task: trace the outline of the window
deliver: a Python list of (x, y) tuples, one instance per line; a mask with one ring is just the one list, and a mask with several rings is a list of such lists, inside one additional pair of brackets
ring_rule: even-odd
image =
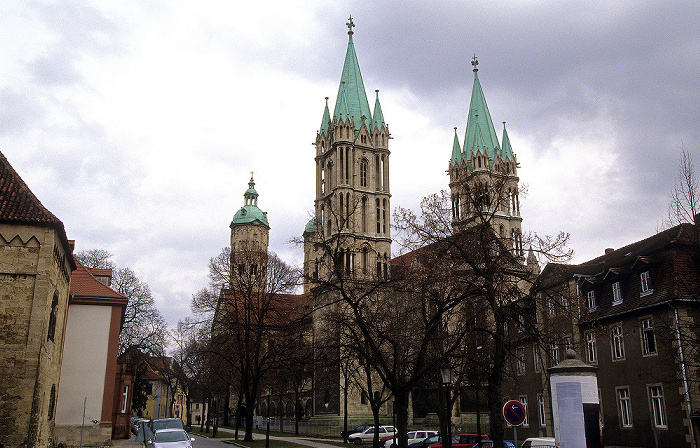
[(58, 294), (54, 293), (52, 301), (49, 319), (47, 336), (47, 340), (54, 341), (56, 327), (58, 306)]
[(552, 316), (556, 315), (556, 306), (555, 299), (552, 297), (551, 296), (548, 300), (548, 312), (550, 316)]
[(619, 412), (620, 426), (623, 428), (632, 428), (631, 410), (631, 406), (629, 393), (629, 389), (626, 387), (622, 388), (617, 388), (617, 395), (619, 407)]
[(569, 350), (573, 349), (572, 341), (571, 337), (566, 337), (564, 338), (565, 346), (565, 350)]
[(621, 324), (618, 324), (612, 327), (611, 333), (612, 355), (613, 360), (617, 360), (624, 359), (625, 356), (624, 351), (624, 346), (623, 333)]
[(665, 414), (665, 409), (664, 402), (663, 391), (661, 386), (650, 386), (649, 390), (651, 401), (653, 416), (654, 426), (657, 428), (667, 428), (667, 424)]
[(539, 423), (541, 427), (545, 427), (546, 425), (545, 403), (544, 397), (541, 393), (537, 395), (538, 405), (538, 409)]
[(54, 416), (55, 407), (56, 401), (56, 385), (54, 384), (51, 388), (49, 401), (48, 410), (48, 420), (53, 420)]
[(568, 298), (564, 295), (561, 295), (560, 300), (561, 305), (562, 309), (564, 312), (568, 312), (569, 310), (569, 302)]
[(641, 319), (641, 327), (642, 347), (643, 355), (649, 355), (656, 354), (655, 338), (652, 320), (651, 318)]
[(596, 342), (595, 334), (592, 330), (585, 333), (586, 343), (586, 355), (588, 363), (597, 363)]
[(640, 296), (644, 296), (652, 293), (653, 289), (651, 288), (651, 284), (649, 271), (645, 271), (640, 274), (641, 289), (640, 290)]
[(542, 371), (543, 367), (541, 348), (537, 345), (534, 350), (534, 357), (535, 371), (538, 372)]
[(123, 387), (122, 400), (121, 413), (126, 413), (127, 411), (128, 397), (129, 387), (130, 386), (125, 384)]
[(520, 347), (521, 348), (517, 348), (516, 352), (517, 364), (517, 373), (521, 375), (525, 373), (525, 359), (524, 348)]
[(559, 362), (560, 357), (559, 352), (559, 348), (558, 346), (555, 342), (551, 347), (551, 351), (552, 363), (553, 365), (557, 365)]
[(587, 292), (587, 306), (589, 310), (589, 311), (593, 311), (597, 309), (597, 300), (594, 289), (592, 290)]
[(612, 305), (616, 305), (622, 303), (623, 299), (621, 289), (620, 282), (614, 282), (612, 285), (613, 298)]
[(528, 417), (528, 411), (527, 396), (521, 396), (520, 395), (519, 400), (523, 405), (525, 412), (525, 417), (523, 421), (522, 426), (527, 427), (529, 426)]
[(368, 164), (366, 159), (362, 159), (361, 163), (360, 164), (360, 186), (363, 187), (367, 187), (367, 166)]

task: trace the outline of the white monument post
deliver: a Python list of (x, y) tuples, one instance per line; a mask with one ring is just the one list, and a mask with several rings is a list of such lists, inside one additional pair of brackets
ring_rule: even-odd
[(602, 444), (599, 419), (600, 410), (596, 372), (598, 367), (589, 365), (577, 359), (574, 350), (567, 350), (566, 359), (557, 365), (548, 369), (550, 377), (553, 423), (555, 440), (560, 448), (601, 448)]

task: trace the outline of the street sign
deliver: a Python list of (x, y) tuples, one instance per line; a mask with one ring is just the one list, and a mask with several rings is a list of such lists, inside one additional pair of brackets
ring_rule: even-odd
[(517, 426), (523, 423), (525, 419), (526, 415), (526, 410), (524, 405), (520, 402), (516, 400), (511, 400), (506, 402), (503, 408), (503, 414), (506, 421), (513, 426)]

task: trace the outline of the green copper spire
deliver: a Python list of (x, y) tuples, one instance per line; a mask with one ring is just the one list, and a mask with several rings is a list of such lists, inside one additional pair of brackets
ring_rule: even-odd
[(324, 135), (326, 135), (331, 125), (330, 116), (328, 105), (328, 97), (325, 97), (326, 102), (322, 120), (322, 123), (320, 129), (320, 133)]
[(253, 179), (253, 174), (251, 171), (251, 178), (249, 182), (249, 187), (244, 194), (244, 206), (239, 209), (234, 216), (230, 225), (231, 229), (235, 226), (248, 224), (263, 225), (269, 229), (270, 227), (267, 219), (266, 212), (262, 212), (257, 205), (258, 194), (254, 187), (255, 183)]
[(476, 152), (479, 146), (485, 147), (486, 154), (492, 159), (495, 155), (499, 146), (498, 141), (490, 114), (478, 77), (478, 61), (475, 55), (472, 61), (474, 76), (474, 82), (473, 86), (468, 119), (464, 142), (464, 154), (467, 159), (471, 159), (473, 152)]
[(372, 123), (374, 128), (381, 129), (382, 126), (386, 126), (384, 120), (383, 114), (378, 95), (379, 90), (375, 90), (376, 94), (376, 99), (375, 103)]
[[(348, 28), (349, 41), (345, 60), (341, 77), (341, 81), (333, 115), (333, 119), (350, 118), (354, 120), (357, 131), (360, 127), (362, 122), (361, 117), (365, 116), (367, 121), (371, 123), (372, 118), (371, 116), (365, 89), (359, 67), (352, 37), (353, 33), (352, 28), (355, 26), (351, 16), (347, 24)], [(342, 105), (341, 96), (344, 96), (346, 105)]]
[(502, 152), (501, 156), (504, 160), (508, 159), (510, 160), (514, 160), (514, 157), (505, 124), (507, 123), (503, 121), (503, 127), (502, 148)]
[(455, 131), (451, 161), (450, 162), (453, 166), (461, 163), (463, 159), (462, 153), (457, 133), (457, 127), (455, 127), (454, 130)]

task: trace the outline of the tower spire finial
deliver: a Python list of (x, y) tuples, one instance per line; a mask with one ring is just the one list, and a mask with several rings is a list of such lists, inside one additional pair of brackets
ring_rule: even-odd
[(348, 20), (349, 20), (346, 24), (346, 25), (348, 28), (348, 35), (352, 36), (354, 33), (352, 30), (353, 27), (355, 27), (351, 14)]
[(478, 72), (478, 67), (477, 69), (478, 63), (479, 63), (475, 54), (474, 55), (472, 59), (471, 63), (473, 66), (473, 70), (475, 73)]

